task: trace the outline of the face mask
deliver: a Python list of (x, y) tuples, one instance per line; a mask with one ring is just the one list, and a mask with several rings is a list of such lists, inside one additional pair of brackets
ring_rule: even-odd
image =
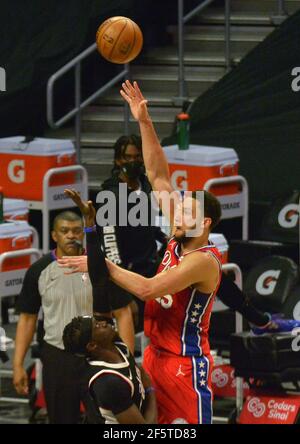
[(122, 172), (130, 179), (135, 179), (137, 178), (144, 173), (144, 166), (142, 162), (138, 161), (133, 161), (135, 162), (128, 162), (124, 163), (121, 167)]

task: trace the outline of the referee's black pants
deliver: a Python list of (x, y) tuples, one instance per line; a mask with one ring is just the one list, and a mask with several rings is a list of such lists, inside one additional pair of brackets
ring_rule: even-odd
[(41, 349), (41, 358), (43, 366), (43, 385), (49, 420), (53, 424), (76, 424), (81, 422), (80, 407), (80, 400), (84, 404), (89, 423), (99, 422), (99, 416), (89, 396), (87, 382), (84, 377), (86, 366), (84, 358), (77, 357), (45, 342), (44, 342)]

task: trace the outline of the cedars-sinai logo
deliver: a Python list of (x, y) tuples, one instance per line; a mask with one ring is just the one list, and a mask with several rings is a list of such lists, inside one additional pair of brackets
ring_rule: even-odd
[(4, 68), (2, 67), (0, 67), (0, 91), (5, 92), (6, 90), (6, 72)]

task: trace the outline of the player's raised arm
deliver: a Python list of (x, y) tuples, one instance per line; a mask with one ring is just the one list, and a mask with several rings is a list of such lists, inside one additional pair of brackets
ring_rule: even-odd
[[(160, 143), (147, 108), (147, 101), (143, 96), (138, 86), (137, 82), (130, 83), (127, 79), (122, 85), (121, 95), (129, 103), (133, 117), (138, 121), (140, 128), (142, 139), (142, 147), (145, 166), (148, 178), (154, 190), (161, 191), (160, 183), (164, 182), (165, 187), (168, 187), (168, 191), (172, 189), (170, 182), (168, 163)], [(159, 188), (156, 187), (159, 180)]]
[(127, 79), (122, 85), (121, 93), (122, 97), (126, 100), (130, 107), (133, 117), (138, 121), (142, 140), (142, 145), (143, 155), (147, 176), (151, 184), (153, 190), (160, 193), (166, 193), (165, 197), (161, 194), (159, 199), (159, 203), (164, 213), (168, 218), (173, 226), (174, 206), (178, 203), (171, 199), (171, 206), (165, 201), (168, 199), (167, 195), (171, 194), (176, 201), (177, 198), (170, 181), (168, 162), (162, 147), (160, 143), (147, 108), (147, 101), (143, 96), (138, 86), (137, 82), (130, 83)]

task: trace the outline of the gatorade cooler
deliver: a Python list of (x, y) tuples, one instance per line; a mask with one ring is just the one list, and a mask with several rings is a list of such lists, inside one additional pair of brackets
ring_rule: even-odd
[[(52, 139), (36, 138), (26, 144), (23, 137), (10, 137), (0, 139), (0, 184), (3, 188), (4, 196), (11, 197), (22, 198), (26, 200), (42, 200), (43, 182), (44, 175), (49, 169), (73, 165), (76, 163), (76, 158), (74, 146), (70, 140)], [(54, 176), (50, 182), (50, 186), (56, 186), (75, 183), (75, 173), (69, 173), (67, 174)]]
[(7, 220), (20, 220), (27, 221), (28, 223), (29, 212), (29, 208), (28, 204), (25, 200), (19, 199), (4, 199), (4, 219)]
[[(0, 224), (0, 254), (8, 252), (30, 248), (32, 247), (32, 232), (30, 229), (29, 224), (25, 221), (11, 221)], [(30, 256), (18, 257), (20, 258), (9, 259), (5, 260), (1, 271), (10, 271), (20, 269), (29, 268), (30, 264)]]
[(228, 263), (228, 254), (229, 246), (227, 241), (223, 234), (215, 233), (211, 233), (209, 236), (209, 240), (216, 246), (219, 251), (221, 255), (221, 259), (223, 265), (224, 264)]
[[(172, 185), (177, 190), (185, 190), (194, 191), (203, 189), (205, 183), (210, 179), (238, 175), (238, 157), (234, 149), (229, 148), (195, 145), (190, 145), (189, 150), (179, 150), (178, 145), (173, 145), (164, 147), (164, 151), (168, 160)], [(238, 184), (227, 184), (229, 185), (215, 186), (210, 190), (216, 195), (237, 194), (239, 190)]]

